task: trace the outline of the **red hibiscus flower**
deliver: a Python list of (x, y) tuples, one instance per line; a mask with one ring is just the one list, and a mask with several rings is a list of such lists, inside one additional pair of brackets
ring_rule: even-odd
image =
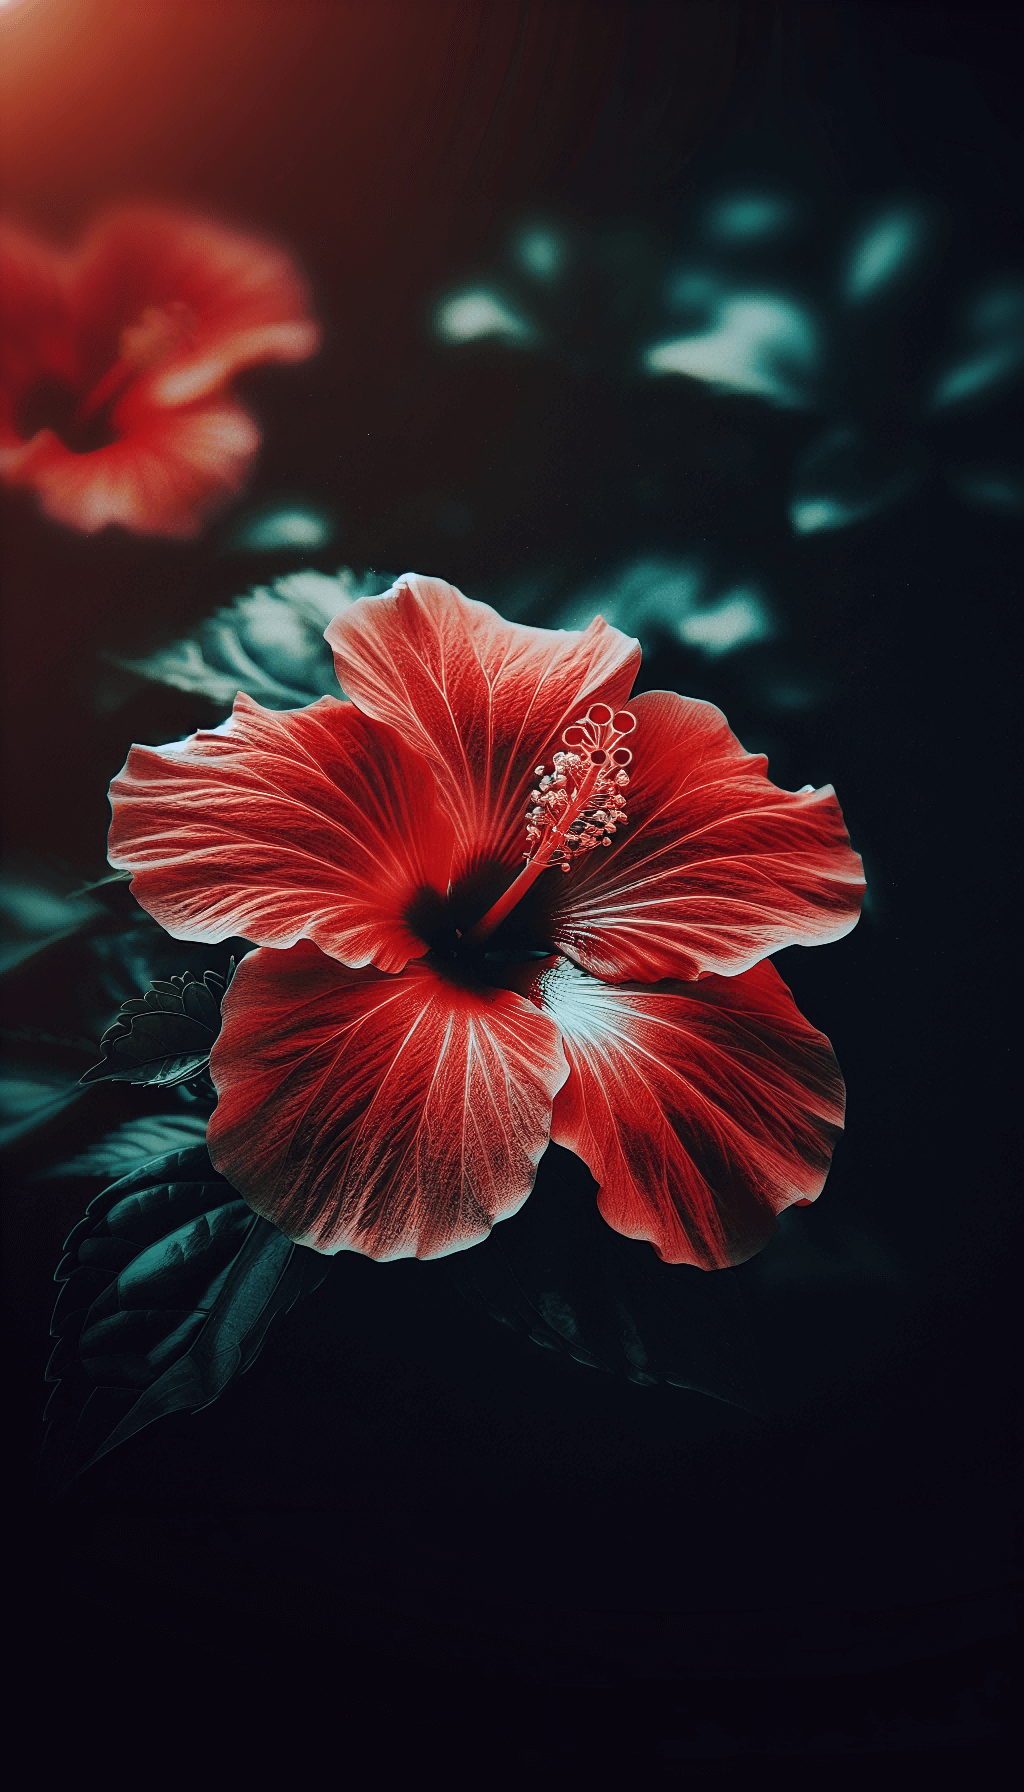
[(583, 633), (515, 626), (442, 582), (407, 574), (386, 595), (356, 601), (326, 630), (348, 703), (327, 697), (298, 712), (268, 712), (241, 693), (228, 723), (167, 748), (134, 747), (112, 790), (111, 864), (131, 870), (137, 899), (176, 938), (213, 943), (240, 934), (262, 947), (244, 958), (229, 990), (211, 1068), (219, 1099), (208, 1136), (215, 1167), (287, 1235), (327, 1253), (351, 1248), (380, 1259), (439, 1256), (472, 1245), (525, 1201), (549, 1138), (579, 1154), (597, 1179), (602, 1216), (622, 1234), (650, 1241), (665, 1260), (715, 1268), (744, 1260), (766, 1241), (782, 1208), (820, 1193), (844, 1110), (844, 1086), (828, 1041), (804, 1020), (766, 955), (782, 946), (837, 940), (855, 925), (865, 884), (832, 788), (785, 793), (767, 781), (765, 759), (746, 753), (714, 706), (666, 692), (644, 693), (623, 709), (639, 664), (639, 645), (598, 619)]
[(173, 211), (138, 206), (109, 213), (97, 222), (76, 250), (64, 253), (11, 225), (0, 226), (0, 277), (5, 319), (0, 346), (0, 476), (11, 485), (31, 488), (49, 516), (90, 534), (111, 522), (142, 533), (184, 538), (196, 534), (210, 511), (241, 488), (260, 442), (256, 421), (228, 390), (233, 375), (257, 363), (301, 361), (315, 350), (319, 337), (304, 285), (287, 256), (262, 242)]

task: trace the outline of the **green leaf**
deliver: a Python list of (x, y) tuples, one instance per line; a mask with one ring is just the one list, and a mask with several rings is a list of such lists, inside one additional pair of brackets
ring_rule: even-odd
[(133, 873), (129, 870), (115, 870), (109, 874), (80, 886), (71, 893), (73, 897), (78, 898), (94, 891), (108, 886), (131, 881)]
[(0, 974), (12, 970), (43, 949), (75, 933), (104, 912), (101, 904), (88, 898), (84, 891), (66, 893), (41, 880), (29, 870), (7, 873), (0, 880)]
[(444, 1272), (476, 1311), (547, 1349), (642, 1385), (666, 1384), (698, 1391), (760, 1415), (763, 1405), (752, 1340), (737, 1281), (729, 1270), (711, 1272), (662, 1262), (649, 1244), (621, 1236), (603, 1220), (597, 1206), (596, 1187), (583, 1165), (568, 1152), (552, 1145), (542, 1160), (534, 1190), (519, 1213), (495, 1227), (482, 1244), (441, 1260)]
[(131, 1119), (92, 1143), (75, 1156), (39, 1172), (35, 1180), (92, 1176), (105, 1178), (127, 1174), (148, 1161), (173, 1151), (201, 1145), (205, 1141), (207, 1121), (205, 1114), (189, 1113), (147, 1115)]
[(377, 594), (389, 587), (391, 576), (369, 573), (360, 578), (346, 568), (333, 578), (314, 570), (299, 571), (253, 590), (216, 611), (191, 637), (177, 641), (140, 660), (103, 656), (120, 668), (145, 679), (208, 698), (226, 715), (240, 689), (270, 709), (302, 707), (325, 695), (340, 696), (331, 653), (322, 635), (332, 618), (360, 596)]
[(21, 1055), (5, 1059), (0, 1074), (0, 1147), (7, 1148), (58, 1115), (83, 1094), (75, 1079), (75, 1073), (58, 1065), (41, 1065)]
[(47, 1407), (42, 1471), (55, 1497), (97, 1460), (157, 1419), (177, 1411), (197, 1411), (213, 1402), (255, 1360), (273, 1318), (321, 1283), (332, 1260), (294, 1243), (251, 1209), (213, 1168), (205, 1148), (199, 1146), (153, 1160), (99, 1195), (69, 1237), (55, 1279), (62, 1284), (50, 1330), (56, 1341), (46, 1378), (56, 1384)]
[(102, 1060), (80, 1078), (83, 1085), (110, 1080), (170, 1088), (193, 1080), (204, 1072), (221, 1025), (221, 1000), (235, 968), (233, 959), (226, 979), (208, 970), (200, 983), (190, 972), (167, 980), (154, 979), (144, 997), (123, 1002), (120, 1016), (101, 1037)]

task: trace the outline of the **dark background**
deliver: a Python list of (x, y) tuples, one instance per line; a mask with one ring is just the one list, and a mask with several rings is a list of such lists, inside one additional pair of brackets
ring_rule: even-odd
[[(261, 0), (25, 0), (0, 16), (0, 106), (6, 206), (29, 226), (67, 238), (112, 198), (182, 201), (288, 244), (311, 276), (328, 343), (308, 368), (263, 371), (241, 382), (265, 429), (265, 449), (244, 503), (192, 545), (72, 535), (9, 499), (3, 517), (5, 801), (11, 862), (103, 874), (107, 786), (133, 740), (166, 741), (212, 719), (205, 701), (156, 686), (110, 684), (98, 654), (137, 657), (177, 637), (252, 583), (305, 565), (433, 572), (527, 621), (558, 622), (580, 593), (641, 561), (697, 559), (715, 591), (756, 584), (776, 621), (772, 640), (711, 659), (649, 620), (642, 683), (714, 699), (783, 786), (833, 781), (869, 875), (870, 901), (858, 930), (829, 950), (778, 955), (801, 1009), (832, 1038), (848, 1084), (848, 1124), (824, 1196), (738, 1273), (756, 1340), (767, 1418), (683, 1390), (638, 1388), (546, 1355), (461, 1308), (433, 1266), (345, 1260), (309, 1302), (278, 1323), (256, 1367), (213, 1409), (164, 1421), (97, 1466), (52, 1513), (32, 1490), (54, 1264), (97, 1182), (29, 1180), (41, 1163), (130, 1114), (136, 1090), (104, 1090), (20, 1143), (7, 1178), (8, 1419), (20, 1507), (7, 1539), (27, 1596), (26, 1649), (58, 1708), (76, 1686), (203, 1701), (246, 1687), (244, 1726), (315, 1711), (336, 1756), (366, 1718), (385, 1766), (403, 1733), (441, 1760), (484, 1721), (491, 1754), (529, 1772), (602, 1750), (655, 1776), (728, 1770), (760, 1752), (826, 1758), (829, 1773), (864, 1751), (995, 1750), (1019, 1571), (1011, 1351), (1019, 1187), (1010, 972), (1020, 731), (1011, 703), (1020, 567), (1020, 399), (1009, 375), (952, 414), (930, 414), (922, 395), (958, 354), (957, 321), (978, 282), (1022, 279), (1017, 9), (814, 5), (268, 4)], [(797, 409), (638, 370), (644, 344), (692, 326), (669, 317), (672, 271), (693, 261), (707, 197), (754, 184), (793, 192), (811, 222), (762, 269), (728, 276), (806, 296), (828, 322), (814, 395)], [(786, 518), (796, 469), (829, 425), (854, 417), (873, 453), (924, 468), (905, 494), (845, 527), (798, 534)], [(867, 218), (899, 201), (938, 219), (928, 256), (900, 305), (849, 322), (834, 299), (837, 265)], [(546, 319), (539, 349), (439, 341), (431, 321), (444, 294), (487, 280)], [(231, 532), (237, 514), (284, 501), (313, 505), (334, 529), (323, 550), (246, 551)], [(72, 961), (56, 947), (9, 981), (15, 1019), (61, 1013)], [(508, 259), (518, 230), (561, 231), (574, 271), (546, 298)], [(976, 468), (1010, 469), (1009, 500), (980, 498)]]

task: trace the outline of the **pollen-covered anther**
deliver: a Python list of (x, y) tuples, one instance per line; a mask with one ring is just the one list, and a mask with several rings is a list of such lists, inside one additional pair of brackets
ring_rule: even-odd
[(632, 752), (619, 743), (635, 729), (636, 719), (630, 711), (613, 712), (609, 705), (597, 703), (562, 732), (563, 750), (554, 752), (550, 768), (544, 764), (533, 768), (539, 785), (529, 793), (526, 817), (527, 862), (570, 870), (573, 858), (598, 846), (611, 847), (617, 829), (626, 823), (624, 788), (630, 781), (626, 767), (632, 763)]

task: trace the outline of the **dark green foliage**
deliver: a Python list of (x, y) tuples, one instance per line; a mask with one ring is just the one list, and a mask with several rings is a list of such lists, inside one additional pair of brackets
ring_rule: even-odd
[(108, 1080), (171, 1088), (201, 1076), (208, 1066), (210, 1053), (221, 1026), (221, 1002), (234, 970), (233, 959), (226, 979), (208, 970), (200, 983), (190, 972), (166, 980), (154, 979), (144, 997), (122, 1002), (120, 1016), (104, 1033), (100, 1043), (104, 1058), (81, 1077), (83, 1085)]
[(213, 1402), (256, 1358), (272, 1318), (322, 1282), (331, 1260), (292, 1242), (253, 1211), (214, 1170), (204, 1146), (195, 1146), (147, 1163), (100, 1194), (68, 1238), (55, 1279), (62, 1284), (50, 1329), (56, 1340), (46, 1378), (57, 1383), (45, 1411), (48, 1426), (43, 1453), (44, 1477), (55, 1496), (95, 1461), (158, 1418), (176, 1411), (197, 1411)]
[(17, 1144), (39, 1127), (54, 1119), (83, 1094), (75, 1079), (76, 1067), (70, 1069), (58, 1062), (46, 1061), (37, 1050), (15, 1054), (5, 1051), (0, 1077), (0, 1147), (5, 1149)]
[(567, 1152), (553, 1145), (542, 1160), (535, 1189), (519, 1213), (496, 1226), (483, 1244), (443, 1260), (446, 1273), (474, 1308), (545, 1348), (565, 1353), (578, 1362), (648, 1385), (661, 1383), (690, 1388), (759, 1414), (763, 1406), (752, 1341), (738, 1285), (730, 1270), (711, 1272), (661, 1262), (651, 1245), (628, 1239), (611, 1230), (598, 1211), (595, 1186), (582, 1165)]
[[(199, 1111), (144, 1114), (123, 1122), (114, 1130), (105, 1133), (74, 1154), (36, 1172), (35, 1181), (80, 1177), (110, 1178), (126, 1174), (156, 1157), (201, 1143), (205, 1140), (208, 1104), (200, 1102)], [(187, 1098), (190, 1091), (183, 1086), (178, 1092)]]

